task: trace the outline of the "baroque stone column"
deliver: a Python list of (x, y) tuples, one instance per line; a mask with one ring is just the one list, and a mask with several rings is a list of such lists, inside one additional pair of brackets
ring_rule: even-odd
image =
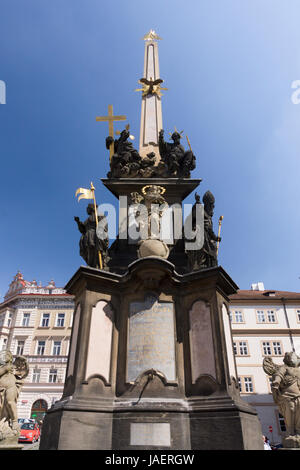
[(63, 398), (53, 405), (46, 415), (40, 449), (113, 449), (117, 450), (156, 449), (198, 449), (202, 450), (239, 449), (262, 449), (261, 430), (256, 411), (240, 399), (228, 314), (228, 297), (237, 287), (221, 266), (182, 275), (177, 273), (173, 264), (168, 261), (154, 257), (138, 259), (129, 265), (126, 273), (122, 275), (82, 266), (67, 284), (67, 291), (75, 296), (75, 315)]

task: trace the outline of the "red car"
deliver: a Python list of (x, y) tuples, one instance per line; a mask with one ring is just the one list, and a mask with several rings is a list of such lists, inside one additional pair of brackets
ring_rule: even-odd
[(38, 424), (29, 422), (30, 423), (24, 423), (21, 427), (19, 438), (18, 437), (19, 442), (35, 442), (39, 440), (40, 436), (40, 429)]

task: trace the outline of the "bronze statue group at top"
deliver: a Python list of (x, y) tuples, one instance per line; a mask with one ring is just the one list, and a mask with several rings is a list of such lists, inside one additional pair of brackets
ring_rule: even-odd
[(107, 175), (108, 178), (153, 178), (157, 177), (172, 178), (189, 178), (191, 171), (195, 169), (196, 165), (196, 160), (195, 156), (191, 150), (186, 151), (180, 141), (181, 137), (180, 133), (176, 131), (171, 136), (173, 142), (166, 142), (164, 138), (164, 130), (159, 130), (159, 146), (160, 160), (156, 166), (156, 156), (154, 152), (149, 152), (145, 157), (141, 157), (138, 152), (128, 140), (130, 135), (129, 130), (125, 129), (121, 132), (119, 139), (114, 139), (110, 135), (106, 139), (106, 146), (108, 150), (113, 142), (115, 152), (112, 157), (110, 164), (110, 171)]

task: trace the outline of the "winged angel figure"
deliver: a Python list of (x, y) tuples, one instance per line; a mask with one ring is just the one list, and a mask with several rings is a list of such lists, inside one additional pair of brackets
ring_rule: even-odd
[(278, 365), (274, 363), (272, 359), (268, 357), (264, 358), (263, 365), (263, 369), (266, 374), (272, 377), (272, 381), (271, 388), (274, 401), (277, 405), (281, 414), (284, 418), (286, 426), (287, 436), (285, 440), (286, 447), (300, 447), (300, 363), (300, 357), (297, 356), (295, 352), (287, 352), (284, 357), (283, 361), (284, 365)]
[(0, 352), (0, 441), (4, 441), (12, 438), (17, 440), (19, 434), (19, 430), (17, 412), (17, 402), (23, 383), (29, 372), (28, 362), (24, 356), (17, 356), (14, 360), (12, 353), (8, 350), (4, 350)]
[(144, 97), (150, 95), (156, 94), (158, 97), (162, 97), (161, 90), (167, 90), (167, 88), (162, 88), (160, 83), (164, 83), (162, 79), (158, 79), (154, 80), (151, 76), (149, 80), (145, 78), (141, 78), (138, 82), (142, 84), (142, 89), (137, 89), (134, 91), (142, 91), (142, 96)]

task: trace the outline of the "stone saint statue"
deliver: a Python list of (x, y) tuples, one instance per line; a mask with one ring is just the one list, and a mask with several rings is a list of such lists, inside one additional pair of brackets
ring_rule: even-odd
[(140, 169), (141, 157), (138, 152), (128, 140), (130, 134), (128, 129), (124, 129), (121, 133), (119, 139), (113, 139), (113, 137), (109, 136), (106, 139), (106, 146), (108, 150), (113, 142), (114, 144), (114, 153), (111, 160), (110, 167), (110, 171), (107, 175), (108, 178), (121, 178), (136, 177)]
[(284, 357), (283, 361), (283, 365), (274, 364), (271, 358), (264, 358), (263, 365), (264, 372), (272, 377), (272, 383), (271, 388), (274, 401), (284, 419), (286, 427), (286, 436), (283, 441), (284, 447), (289, 448), (300, 448), (300, 363), (300, 359), (295, 352), (287, 352)]
[(100, 268), (99, 255), (99, 251), (101, 254), (103, 263), (103, 267), (105, 267), (107, 263), (107, 254), (109, 242), (108, 237), (108, 228), (105, 216), (102, 214), (98, 215), (98, 227), (101, 223), (102, 232), (102, 236), (98, 238), (96, 228), (96, 222), (94, 204), (90, 203), (87, 207), (88, 218), (82, 223), (78, 217), (74, 217), (74, 218), (82, 235), (79, 242), (80, 252), (80, 256), (86, 261), (87, 265), (91, 267)]
[(128, 128), (125, 128), (121, 133), (119, 139), (113, 139), (110, 135), (106, 139), (106, 146), (108, 150), (113, 142), (114, 144), (114, 152), (110, 164), (110, 171), (107, 175), (108, 178), (127, 178), (140, 177), (147, 178), (154, 177), (156, 174), (155, 164), (156, 160), (155, 152), (151, 152), (142, 158), (141, 157), (138, 152), (128, 140), (130, 136)]
[[(187, 252), (187, 254), (189, 261), (189, 268), (192, 270), (198, 270), (206, 268), (213, 267), (218, 265), (217, 254), (217, 247), (216, 243), (222, 239), (216, 235), (213, 230), (213, 225), (212, 218), (214, 213), (215, 199), (213, 195), (210, 191), (206, 191), (203, 197), (204, 211), (204, 240), (203, 247), (199, 250), (191, 250)], [(197, 204), (200, 204), (200, 197), (196, 193), (195, 198), (196, 201), (192, 209), (192, 226), (193, 230), (198, 230), (201, 228), (196, 226), (195, 210)]]
[(23, 383), (29, 372), (28, 362), (23, 356), (17, 356), (13, 362), (13, 354), (8, 350), (4, 350), (0, 352), (0, 448), (8, 444), (17, 443), (19, 434), (19, 430), (17, 412), (17, 402)]
[(164, 130), (159, 131), (159, 150), (161, 157), (161, 163), (165, 164), (166, 172), (165, 176), (172, 177), (182, 177), (186, 178), (190, 177), (190, 172), (195, 169), (196, 165), (196, 158), (191, 150), (187, 151), (183, 147), (180, 142), (181, 136), (179, 132), (175, 131), (171, 137), (173, 141), (172, 143), (165, 142), (164, 137)]
[(146, 212), (137, 210), (135, 216), (136, 222), (139, 228), (139, 231), (143, 238), (138, 242), (138, 257), (143, 258), (149, 256), (155, 256), (167, 259), (169, 255), (169, 249), (165, 242), (160, 239), (162, 218), (169, 206), (162, 194), (165, 192), (165, 188), (157, 185), (148, 185), (142, 188), (142, 195), (136, 192), (131, 194), (131, 198), (134, 204), (137, 205), (142, 204)]

